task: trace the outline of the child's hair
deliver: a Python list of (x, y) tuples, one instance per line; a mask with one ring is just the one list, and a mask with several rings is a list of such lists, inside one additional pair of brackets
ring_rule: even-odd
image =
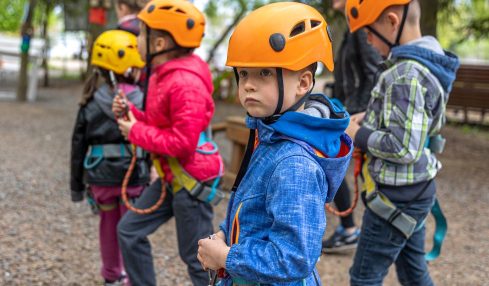
[(126, 5), (132, 13), (136, 14), (137, 13), (142, 9), (143, 9), (146, 4), (149, 1), (147, 0), (116, 0), (116, 4), (119, 5)]
[[(92, 99), (94, 94), (100, 86), (104, 84), (108, 84), (111, 88), (115, 88), (112, 83), (110, 79), (110, 71), (99, 67), (93, 66), (92, 68), (92, 72), (85, 82), (80, 103), (79, 101), (80, 106), (84, 106)], [(119, 74), (114, 73), (117, 83), (123, 83), (134, 84), (133, 80), (122, 75), (117, 75)]]

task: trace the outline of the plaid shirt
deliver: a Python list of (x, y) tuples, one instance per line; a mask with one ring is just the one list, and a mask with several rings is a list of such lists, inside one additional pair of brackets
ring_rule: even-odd
[(371, 97), (362, 126), (355, 139), (355, 143), (366, 152), (371, 158), (368, 168), (371, 175), (377, 183), (395, 186), (409, 185), (429, 180), (435, 177), (442, 166), (433, 153), (425, 146), (427, 138), (438, 133), (445, 122), (445, 111), (448, 94), (443, 88), (438, 79), (432, 74), (428, 68), (413, 60), (392, 59), (385, 62), (386, 70), (381, 73), (376, 85), (372, 91)]

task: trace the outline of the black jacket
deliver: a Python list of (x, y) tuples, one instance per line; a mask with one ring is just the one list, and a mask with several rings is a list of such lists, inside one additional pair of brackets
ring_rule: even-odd
[[(102, 85), (95, 93), (93, 98), (84, 106), (80, 107), (74, 129), (72, 139), (71, 162), (71, 181), (72, 200), (76, 201), (82, 199), (85, 188), (85, 184), (104, 186), (116, 186), (121, 185), (126, 172), (130, 164), (131, 158), (105, 158), (95, 167), (88, 170), (84, 169), (84, 160), (90, 145), (115, 144), (129, 144), (121, 134), (111, 109), (113, 96), (113, 93), (107, 85)], [(129, 185), (133, 186), (146, 184), (149, 180), (149, 168), (146, 159), (138, 159), (132, 176)], [(143, 95), (139, 89), (127, 94), (128, 99), (137, 106), (141, 106)]]
[(335, 62), (334, 78), (335, 80), (333, 97), (337, 98), (343, 103), (350, 114), (353, 114), (365, 111), (370, 98), (370, 93), (375, 84), (374, 80), (379, 65), (382, 61), (381, 57), (375, 49), (367, 43), (366, 34), (361, 30), (354, 33), (346, 32)]

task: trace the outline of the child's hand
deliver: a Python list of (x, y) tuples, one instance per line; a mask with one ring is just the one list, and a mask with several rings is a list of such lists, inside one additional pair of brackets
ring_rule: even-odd
[(362, 113), (357, 113), (353, 115), (351, 115), (350, 120), (355, 122), (359, 124), (362, 122), (365, 116), (365, 112), (360, 112)]
[(116, 117), (120, 117), (123, 112), (127, 109), (127, 105), (124, 98), (120, 95), (119, 94), (114, 97), (112, 106), (112, 110)]
[(345, 132), (349, 135), (354, 141), (356, 134), (360, 128), (360, 124), (354, 121), (350, 121), (349, 125), (346, 130)]
[(120, 130), (122, 135), (127, 139), (131, 129), (136, 122), (137, 124), (137, 121), (132, 112), (130, 110), (128, 113), (128, 120), (121, 118), (118, 119), (117, 122), (119, 125), (119, 130)]
[(210, 269), (214, 270), (218, 270), (225, 267), (226, 262), (228, 254), (230, 249), (219, 235), (215, 235), (215, 239), (210, 239), (208, 238), (199, 240), (198, 244), (199, 244), (198, 254), (197, 257), (200, 262), (205, 270)]

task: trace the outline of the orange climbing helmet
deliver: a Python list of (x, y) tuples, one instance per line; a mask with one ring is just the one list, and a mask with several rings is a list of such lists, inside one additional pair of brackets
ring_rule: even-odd
[(328, 24), (319, 12), (312, 7), (305, 4), (294, 2), (281, 2), (266, 5), (252, 12), (238, 24), (230, 39), (226, 65), (234, 67), (270, 67), (285, 68), (290, 70), (297, 71), (317, 62), (322, 62), (328, 70), (333, 71), (334, 66), (332, 46), (332, 42)]
[(158, 30), (164, 30), (171, 34), (175, 41), (180, 47), (189, 48), (196, 48), (200, 46), (204, 34), (205, 24), (205, 17), (193, 4), (185, 0), (153, 0), (148, 3), (141, 11), (138, 15), (138, 18), (151, 29)]
[(91, 65), (98, 66), (105, 69), (110, 70), (118, 74), (123, 74), (131, 67), (143, 68), (145, 65), (140, 56), (137, 49), (137, 40), (136, 36), (128, 32), (120, 30), (110, 30), (101, 34), (94, 42), (92, 52)]
[(412, 0), (381, 0), (383, 1), (375, 0), (346, 0), (345, 10), (349, 24), (350, 32), (354, 32), (361, 28), (368, 26), (375, 22), (380, 16), (385, 9), (391, 6), (396, 5), (405, 5), (409, 4)]

